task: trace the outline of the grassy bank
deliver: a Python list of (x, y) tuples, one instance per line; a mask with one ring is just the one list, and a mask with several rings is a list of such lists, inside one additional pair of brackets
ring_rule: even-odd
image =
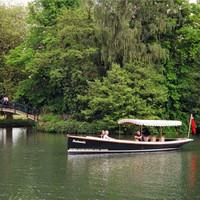
[(36, 125), (34, 121), (30, 120), (22, 119), (1, 119), (0, 122), (0, 127), (29, 127), (29, 126), (31, 127)]
[(79, 134), (95, 134), (99, 132), (101, 132), (101, 130), (110, 129), (108, 130), (113, 130), (116, 128), (112, 125), (101, 121), (98, 121), (90, 123), (86, 122), (82, 122), (71, 119), (65, 120), (61, 118), (63, 117), (56, 115), (42, 115), (37, 126), (37, 129), (42, 132), (53, 133), (72, 134), (70, 133)]

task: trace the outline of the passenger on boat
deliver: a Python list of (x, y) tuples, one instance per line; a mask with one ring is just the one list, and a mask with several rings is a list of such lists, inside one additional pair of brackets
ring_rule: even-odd
[(147, 141), (151, 140), (151, 138), (150, 134), (149, 129), (145, 127), (143, 130), (142, 134), (143, 138), (143, 141)]
[(100, 137), (103, 138), (105, 134), (105, 132), (106, 131), (102, 130)]
[(108, 139), (109, 140), (113, 138), (109, 137), (109, 131), (107, 130), (105, 131), (104, 132), (103, 139)]
[(140, 131), (137, 131), (134, 136), (134, 139), (137, 141), (143, 141), (143, 136)]

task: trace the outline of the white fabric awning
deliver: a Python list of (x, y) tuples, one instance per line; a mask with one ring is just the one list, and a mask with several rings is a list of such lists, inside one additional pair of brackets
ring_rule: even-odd
[(182, 122), (181, 121), (171, 120), (148, 120), (132, 119), (120, 119), (119, 121), (118, 119), (118, 124), (133, 124), (143, 126), (147, 126), (162, 127), (177, 126), (181, 126), (182, 124)]

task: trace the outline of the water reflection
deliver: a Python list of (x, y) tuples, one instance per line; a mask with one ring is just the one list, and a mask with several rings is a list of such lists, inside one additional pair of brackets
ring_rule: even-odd
[[(87, 174), (87, 185), (90, 191), (96, 194), (96, 198), (100, 199), (102, 195), (107, 196), (112, 195), (117, 193), (117, 199), (133, 199), (131, 198), (140, 199), (182, 199), (183, 192), (189, 191), (187, 185), (195, 186), (197, 177), (196, 166), (199, 159), (189, 152), (188, 153), (189, 162), (192, 161), (188, 168), (190, 170), (189, 175), (186, 171), (187, 165), (186, 167), (185, 154), (183, 151), (177, 151), (175, 152), (153, 153), (148, 153), (135, 155), (97, 156), (68, 156), (68, 164), (70, 166), (72, 177), (72, 182), (76, 181)], [(187, 181), (183, 183), (185, 177), (189, 177), (188, 182)], [(77, 194), (76, 199), (82, 198)]]
[(30, 129), (28, 128), (13, 128), (10, 127), (6, 128), (0, 128), (0, 145), (13, 144), (13, 146), (14, 146), (18, 143), (20, 139), (26, 139), (27, 136), (30, 131)]
[(73, 200), (101, 200), (105, 199), (112, 200), (134, 200), (150, 200), (154, 199), (159, 200), (179, 200), (200, 199), (200, 172), (199, 168), (200, 152), (200, 140), (194, 143), (180, 151), (157, 153), (129, 154), (108, 155), (70, 156), (66, 156), (66, 137), (62, 135), (36, 134), (29, 134), (27, 130), (21, 129), (21, 131), (17, 130), (8, 131), (0, 129), (0, 199), (8, 199), (35, 200), (39, 199), (58, 200), (62, 199)]
[(196, 185), (197, 174), (198, 166), (197, 164), (198, 160), (198, 156), (196, 154), (192, 154), (191, 157), (188, 158), (189, 164), (190, 162), (188, 169), (189, 169), (188, 172), (188, 184), (191, 189), (194, 189)]

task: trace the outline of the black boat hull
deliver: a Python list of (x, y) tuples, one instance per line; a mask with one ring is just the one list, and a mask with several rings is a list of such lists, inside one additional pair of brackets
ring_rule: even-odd
[(68, 135), (68, 154), (84, 154), (115, 153), (130, 153), (145, 152), (166, 151), (174, 150), (178, 149), (185, 144), (189, 143), (189, 142), (193, 141), (192, 139), (184, 138), (179, 138), (179, 139), (162, 142), (140, 142), (128, 140), (124, 140), (112, 139), (108, 140), (99, 138), (98, 137), (94, 137), (86, 136), (88, 137), (74, 136)]

